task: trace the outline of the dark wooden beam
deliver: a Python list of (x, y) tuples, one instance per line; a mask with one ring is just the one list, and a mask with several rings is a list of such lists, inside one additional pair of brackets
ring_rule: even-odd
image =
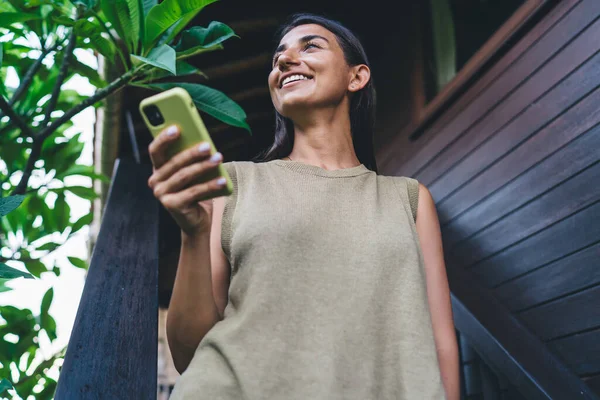
[(479, 285), (469, 273), (458, 267), (453, 266), (447, 270), (452, 292), (452, 301), (455, 324), (460, 333), (467, 337), (470, 343), (484, 360), (497, 371), (501, 373), (528, 399), (599, 399), (590, 388), (549, 351), (547, 347), (502, 306), (487, 290)]
[(158, 267), (158, 204), (147, 185), (147, 180), (151, 173), (151, 167), (122, 159), (118, 161), (103, 219), (59, 380), (55, 396), (56, 400), (71, 399), (151, 399), (156, 398), (157, 385)]

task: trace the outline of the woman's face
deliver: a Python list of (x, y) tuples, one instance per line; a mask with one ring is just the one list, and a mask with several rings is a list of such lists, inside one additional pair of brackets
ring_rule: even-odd
[(284, 116), (293, 119), (293, 113), (311, 108), (330, 107), (338, 105), (348, 93), (352, 76), (351, 68), (346, 63), (343, 52), (337, 41), (335, 35), (320, 25), (309, 24), (296, 27), (289, 31), (281, 40), (273, 58), (273, 67), (268, 79), (270, 92), (273, 103), (278, 112)]

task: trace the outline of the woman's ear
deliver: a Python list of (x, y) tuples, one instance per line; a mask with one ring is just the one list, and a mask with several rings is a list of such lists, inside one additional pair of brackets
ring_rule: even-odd
[(351, 67), (351, 78), (347, 89), (351, 92), (356, 92), (362, 89), (369, 82), (370, 78), (370, 70), (368, 66), (363, 64), (362, 64)]

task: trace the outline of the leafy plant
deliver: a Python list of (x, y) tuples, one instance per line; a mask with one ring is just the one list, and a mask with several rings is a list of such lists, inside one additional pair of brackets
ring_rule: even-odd
[[(61, 274), (60, 262), (52, 265), (41, 260), (61, 247), (93, 220), (92, 212), (76, 218), (67, 199), (79, 198), (89, 202), (98, 196), (91, 187), (69, 183), (75, 176), (108, 182), (110, 178), (95, 173), (93, 166), (77, 163), (84, 147), (80, 133), (71, 134), (74, 116), (90, 106), (99, 106), (103, 99), (127, 85), (141, 86), (160, 91), (176, 85), (186, 88), (202, 111), (231, 125), (249, 130), (244, 111), (224, 94), (205, 85), (184, 83), (189, 75), (203, 73), (186, 60), (199, 54), (222, 49), (224, 41), (237, 36), (227, 25), (214, 21), (206, 27), (185, 28), (201, 10), (215, 0), (147, 0), (8, 0), (0, 3), (0, 283), (0, 292), (12, 290), (3, 283), (16, 277), (38, 278), (43, 274)], [(12, 385), (20, 397), (52, 398), (57, 383), (46, 375), (47, 370), (63, 357), (64, 349), (49, 357), (40, 357), (39, 341), (42, 334), (52, 340), (56, 339), (56, 323), (48, 312), (54, 295), (52, 287), (44, 296), (39, 313), (10, 306), (0, 306), (0, 396)], [(106, 83), (94, 68), (79, 57), (82, 51), (98, 53), (120, 73), (115, 80)], [(72, 79), (85, 77), (97, 90), (90, 96), (67, 88)], [(87, 268), (87, 261), (67, 254), (65, 261), (78, 268)], [(21, 264), (27, 272), (10, 267), (5, 263)], [(9, 81), (18, 81), (18, 85), (9, 85)]]

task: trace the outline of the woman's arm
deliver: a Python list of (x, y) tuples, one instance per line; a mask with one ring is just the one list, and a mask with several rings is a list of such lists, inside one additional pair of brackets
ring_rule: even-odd
[(437, 353), (447, 400), (459, 400), (460, 394), (458, 349), (450, 299), (450, 293), (446, 271), (440, 228), (436, 208), (432, 197), (428, 189), (423, 185), (419, 183), (419, 197), (417, 213), (416, 226), (424, 260), (428, 299), (431, 315)]

